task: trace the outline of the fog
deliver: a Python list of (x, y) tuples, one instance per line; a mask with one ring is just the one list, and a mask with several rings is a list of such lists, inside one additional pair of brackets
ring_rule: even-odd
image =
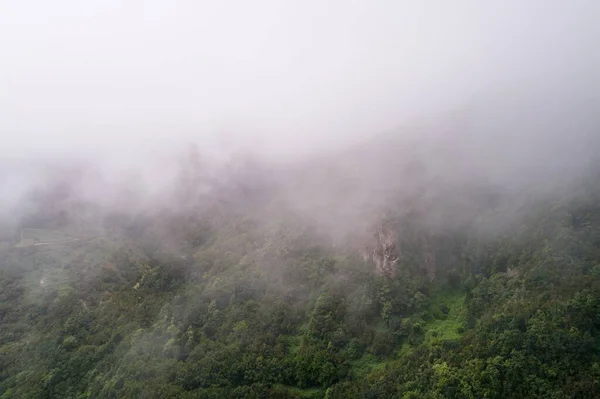
[(11, 156), (58, 152), (69, 153), (101, 149), (118, 152), (119, 147), (143, 145), (146, 141), (170, 142), (179, 139), (207, 142), (259, 144), (272, 152), (294, 153), (353, 140), (394, 128), (410, 118), (438, 113), (462, 105), (479, 93), (492, 91), (510, 84), (537, 87), (562, 83), (597, 86), (598, 53), (596, 46), (599, 5), (593, 1), (505, 1), (499, 2), (385, 1), (369, 2), (360, 0), (323, 2), (227, 1), (217, 3), (188, 1), (131, 3), (116, 1), (94, 2), (59, 1), (51, 4), (43, 1), (1, 2), (0, 126), (4, 148)]
[[(568, 181), (588, 167), (596, 152), (600, 85), (600, 53), (598, 49), (600, 6), (597, 1), (365, 1), (226, 1), (119, 2), (38, 1), (0, 2), (0, 124), (1, 194), (5, 210), (20, 203), (24, 191), (48, 181), (51, 170), (78, 170), (82, 164), (95, 166), (94, 177), (80, 177), (86, 194), (107, 205), (123, 199), (122, 188), (127, 185), (129, 206), (169, 190), (181, 167), (181, 155), (190, 143), (198, 147), (205, 170), (233, 172), (219, 162), (250, 158), (265, 161), (264, 174), (284, 180), (293, 177), (289, 194), (295, 205), (311, 203), (308, 213), (344, 198), (353, 210), (366, 202), (379, 203), (383, 192), (409, 191), (410, 182), (398, 178), (398, 171), (410, 158), (426, 164), (430, 179), (446, 182), (473, 178), (507, 187)], [(351, 180), (344, 194), (331, 184), (343, 185)], [(323, 179), (322, 170), (334, 171)]]

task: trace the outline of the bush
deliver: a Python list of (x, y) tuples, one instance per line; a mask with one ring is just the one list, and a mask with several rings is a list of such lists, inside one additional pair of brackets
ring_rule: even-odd
[(392, 353), (396, 343), (394, 336), (391, 332), (387, 331), (376, 333), (375, 338), (370, 350), (374, 355), (379, 356), (386, 356)]

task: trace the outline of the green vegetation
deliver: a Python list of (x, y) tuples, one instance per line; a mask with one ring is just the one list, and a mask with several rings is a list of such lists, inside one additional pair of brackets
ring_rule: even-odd
[(465, 299), (466, 295), (462, 292), (445, 291), (433, 296), (431, 305), (428, 309), (429, 314), (433, 317), (433, 320), (427, 322), (424, 326), (426, 340), (432, 342), (438, 342), (446, 340), (456, 340), (460, 338), (466, 327), (466, 314)]
[[(593, 179), (565, 196), (540, 197), (523, 204), (516, 222), (490, 233), (488, 228), (497, 218), (498, 206), (479, 209), (466, 223), (431, 227), (418, 212), (393, 213), (386, 222), (393, 227), (398, 260), (389, 274), (377, 273), (374, 263), (359, 256), (360, 248), (334, 242), (312, 230), (312, 226), (283, 218), (265, 227), (258, 211), (231, 212), (217, 224), (204, 224), (201, 218), (164, 215), (159, 219), (124, 218), (103, 237), (47, 246), (11, 247), (3, 248), (0, 259), (0, 399), (9, 398), (541, 398), (588, 398), (600, 396), (600, 182)], [(167, 231), (183, 245), (176, 247), (156, 238), (156, 231)]]

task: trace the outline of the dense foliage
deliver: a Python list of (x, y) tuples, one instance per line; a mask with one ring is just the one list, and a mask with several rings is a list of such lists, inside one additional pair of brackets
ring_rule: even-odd
[[(105, 234), (52, 245), (5, 245), (0, 255), (0, 398), (12, 398), (358, 398), (590, 398), (600, 396), (600, 185), (598, 179), (590, 179), (565, 195), (541, 195), (523, 202), (512, 221), (497, 229), (504, 208), (491, 200), (468, 220), (442, 227), (420, 222), (427, 208), (389, 214), (388, 223), (395, 231), (398, 259), (393, 273), (383, 275), (350, 244), (336, 243), (307, 224), (284, 218), (265, 226), (259, 213), (232, 214), (217, 225), (181, 215), (162, 215), (160, 221), (151, 217), (119, 218)], [(158, 231), (180, 240), (177, 250), (163, 249)]]

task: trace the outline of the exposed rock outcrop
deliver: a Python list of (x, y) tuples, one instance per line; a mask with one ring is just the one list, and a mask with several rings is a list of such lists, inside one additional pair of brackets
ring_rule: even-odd
[(380, 275), (394, 276), (396, 271), (395, 267), (399, 259), (399, 256), (397, 248), (397, 233), (388, 225), (383, 222), (376, 230), (372, 242), (363, 247), (361, 253), (365, 261), (372, 261), (375, 265), (376, 273)]
[(423, 261), (422, 267), (426, 272), (430, 280), (434, 279), (436, 275), (436, 267), (435, 256), (434, 252), (430, 246), (430, 239), (427, 235), (423, 234), (421, 237), (422, 259)]

